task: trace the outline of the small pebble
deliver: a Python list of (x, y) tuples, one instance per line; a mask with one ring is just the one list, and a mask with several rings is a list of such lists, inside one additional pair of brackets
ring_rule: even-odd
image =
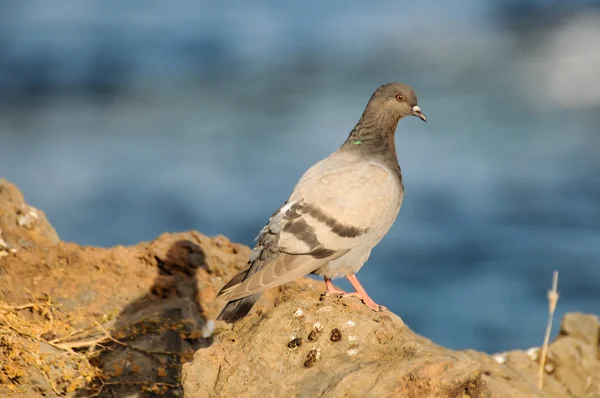
[(533, 347), (526, 350), (527, 357), (528, 356), (531, 360), (536, 361), (539, 359), (539, 348), (537, 347)]
[(294, 350), (300, 346), (302, 345), (302, 338), (294, 338), (287, 344), (288, 348)]
[(341, 331), (337, 328), (333, 328), (331, 332), (331, 338), (330, 336), (331, 341), (336, 342), (341, 340), (342, 339), (342, 335)]

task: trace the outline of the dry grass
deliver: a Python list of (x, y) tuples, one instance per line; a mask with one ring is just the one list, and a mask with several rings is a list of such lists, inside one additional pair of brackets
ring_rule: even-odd
[[(136, 330), (116, 333), (112, 333), (97, 320), (91, 320), (92, 324), (84, 328), (76, 329), (71, 325), (77, 323), (55, 303), (47, 298), (42, 300), (32, 299), (31, 303), (19, 306), (12, 306), (0, 300), (0, 385), (14, 393), (24, 393), (32, 386), (39, 386), (32, 392), (42, 395), (51, 392), (59, 396), (67, 396), (79, 391), (88, 391), (91, 397), (99, 395), (108, 386), (127, 385), (139, 387), (140, 391), (147, 391), (161, 395), (178, 385), (151, 380), (143, 381), (115, 381), (110, 379), (120, 376), (121, 368), (105, 373), (97, 367), (95, 359), (115, 346), (121, 346), (133, 351), (155, 358), (173, 357), (179, 362), (190, 360), (193, 352), (182, 353), (144, 350), (127, 343), (126, 340), (134, 340), (137, 335), (147, 333), (149, 328), (179, 330), (182, 326), (155, 322)], [(200, 331), (185, 334), (184, 338), (197, 338)], [(159, 368), (159, 374), (166, 374), (166, 370)], [(132, 371), (136, 369), (134, 364)]]
[(552, 289), (548, 291), (549, 313), (548, 321), (545, 334), (544, 341), (541, 351), (540, 356), (538, 376), (538, 388), (541, 389), (543, 388), (544, 375), (545, 371), (545, 364), (550, 336), (552, 327), (553, 320), (553, 316), (555, 311), (559, 296), (557, 289), (558, 279), (558, 271), (554, 271), (553, 278)]
[(74, 392), (101, 375), (98, 369), (90, 364), (87, 355), (76, 351), (67, 345), (62, 345), (51, 341), (58, 334), (68, 334), (71, 328), (68, 316), (60, 312), (57, 306), (47, 298), (42, 300), (35, 300), (31, 303), (19, 306), (12, 306), (0, 301), (0, 383), (12, 391), (17, 392), (31, 381), (41, 379), (45, 380), (54, 393), (60, 396)]

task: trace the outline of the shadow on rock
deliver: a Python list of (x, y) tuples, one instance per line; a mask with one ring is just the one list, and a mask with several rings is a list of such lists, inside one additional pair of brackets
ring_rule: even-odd
[(192, 359), (195, 350), (211, 345), (212, 322), (207, 324), (203, 306), (200, 300), (196, 272), (201, 267), (206, 268), (205, 254), (200, 246), (188, 240), (179, 240), (170, 247), (165, 258), (154, 255), (157, 265), (157, 276), (149, 291), (127, 305), (116, 318), (110, 332), (113, 338), (106, 344), (106, 349), (92, 362), (101, 369), (105, 379), (93, 383), (84, 391), (80, 391), (79, 396), (120, 397), (132, 394), (142, 394), (136, 396), (161, 396), (174, 397), (183, 395), (180, 385), (182, 364)]

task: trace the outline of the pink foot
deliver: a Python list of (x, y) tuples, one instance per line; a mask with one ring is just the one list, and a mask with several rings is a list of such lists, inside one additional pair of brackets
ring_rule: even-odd
[(347, 294), (345, 291), (335, 288), (330, 278), (324, 277), (326, 288), (326, 292), (325, 290), (324, 296), (339, 295)]
[(378, 312), (387, 310), (387, 308), (376, 303), (370, 298), (365, 290), (359, 282), (354, 274), (346, 277), (357, 291), (353, 293), (346, 293), (341, 296), (346, 297), (357, 297), (368, 307), (374, 311)]
[(368, 307), (374, 311), (378, 312), (387, 310), (387, 308), (376, 303), (368, 296), (364, 297), (360, 293), (356, 292), (351, 292), (353, 293), (345, 293), (340, 296), (344, 298), (349, 297), (357, 297)]

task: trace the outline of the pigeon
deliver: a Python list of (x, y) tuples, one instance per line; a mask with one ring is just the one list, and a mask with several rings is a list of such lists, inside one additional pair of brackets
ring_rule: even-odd
[[(403, 198), (404, 185), (395, 147), (395, 132), (400, 119), (411, 114), (426, 122), (427, 118), (418, 105), (416, 94), (410, 86), (399, 83), (387, 83), (374, 91), (361, 117), (343, 144), (338, 150), (308, 169), (298, 182), (288, 200), (273, 213), (265, 227), (260, 231), (247, 265), (220, 290), (218, 296), (229, 300), (216, 319), (233, 324), (247, 315), (264, 290), (287, 283), (311, 273), (324, 277), (326, 290), (324, 294), (345, 297), (357, 297), (369, 308), (375, 311), (387, 310), (371, 299), (355, 275), (368, 259), (371, 251), (391, 228), (399, 212)], [(332, 279), (346, 277), (356, 291), (347, 293), (334, 287)]]

